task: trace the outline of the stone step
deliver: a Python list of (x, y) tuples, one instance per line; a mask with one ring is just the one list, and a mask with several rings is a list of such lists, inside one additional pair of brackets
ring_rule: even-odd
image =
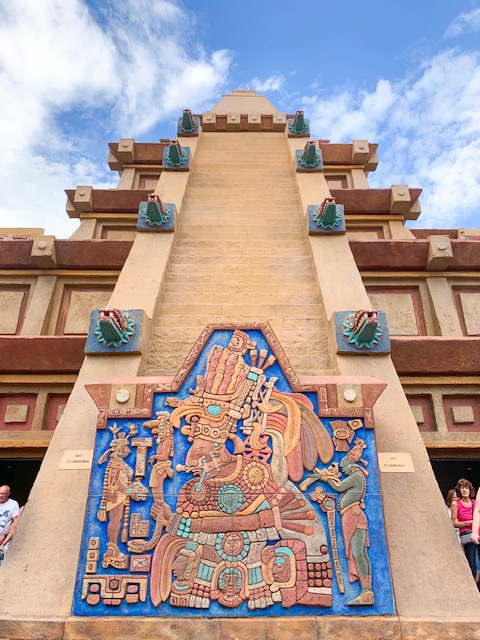
[(302, 303), (296, 304), (294, 300), (289, 304), (273, 302), (269, 303), (263, 300), (258, 303), (242, 303), (237, 301), (236, 296), (230, 296), (226, 294), (222, 302), (194, 303), (177, 304), (166, 302), (161, 303), (158, 310), (159, 317), (183, 315), (190, 316), (200, 315), (205, 316), (225, 315), (232, 316), (256, 316), (260, 317), (271, 316), (295, 315), (309, 317), (313, 317), (321, 312), (321, 308), (319, 303), (310, 304)]
[(242, 192), (250, 189), (261, 188), (273, 191), (274, 190), (290, 194), (294, 193), (293, 187), (284, 180), (279, 180), (274, 183), (270, 180), (268, 176), (261, 178), (254, 174), (245, 177), (254, 181), (242, 187), (237, 175), (229, 181), (223, 181), (219, 184), (217, 175), (212, 174), (211, 179), (199, 181), (198, 180), (190, 181), (188, 187), (191, 191), (195, 190), (200, 192), (206, 189), (210, 189), (225, 190), (229, 192)]
[[(233, 293), (228, 287), (213, 291), (205, 291), (205, 287), (197, 287), (197, 293), (207, 296), (208, 304), (222, 304), (225, 300), (226, 296), (234, 298), (236, 304), (246, 304), (257, 305), (264, 303), (265, 293), (262, 291), (255, 290), (240, 293), (238, 292)], [(319, 293), (311, 292), (306, 292), (299, 290), (296, 293), (283, 291), (275, 292), (275, 303), (283, 305), (293, 303), (299, 305), (317, 305), (321, 302)], [(161, 300), (162, 304), (172, 304), (176, 306), (183, 306), (192, 302), (192, 291), (188, 292), (173, 291), (169, 290), (164, 293)]]
[(268, 185), (278, 185), (283, 187), (292, 189), (293, 185), (291, 182), (293, 175), (290, 171), (276, 172), (274, 177), (267, 173), (261, 173), (257, 171), (245, 172), (246, 171), (231, 173), (222, 173), (216, 169), (208, 172), (203, 172), (191, 177), (188, 182), (188, 186), (200, 187), (213, 185), (217, 187), (220, 178), (222, 185), (226, 187), (236, 186), (244, 180), (249, 179), (254, 180), (259, 183), (264, 181), (268, 181)]
[[(224, 240), (234, 239), (239, 242), (252, 241), (252, 230), (247, 226), (241, 225), (231, 222), (226, 223), (222, 220), (209, 224), (198, 224), (197, 219), (194, 223), (191, 219), (184, 219), (182, 222), (182, 247), (185, 242), (193, 244), (198, 241), (202, 242), (207, 240), (211, 240), (213, 246), (219, 239)], [(268, 225), (261, 225), (263, 226), (255, 230), (255, 242), (262, 241), (269, 242), (272, 248), (272, 252), (276, 252), (278, 247), (283, 245), (296, 247), (297, 243), (305, 250), (302, 245), (306, 235), (303, 224), (295, 225), (295, 229), (284, 227), (284, 230), (276, 224)]]
[(175, 257), (188, 258), (188, 259), (195, 258), (202, 260), (208, 257), (214, 259), (227, 253), (229, 258), (247, 256), (263, 256), (288, 257), (292, 256), (296, 259), (309, 259), (309, 256), (298, 255), (303, 247), (301, 241), (293, 242), (290, 238), (282, 243), (273, 244), (269, 236), (260, 236), (252, 235), (249, 242), (243, 238), (237, 238), (234, 234), (220, 243), (216, 239), (216, 234), (212, 234), (208, 239), (201, 239), (191, 233), (185, 234), (186, 238), (182, 242), (181, 252), (174, 252)]
[(179, 254), (174, 254), (170, 260), (167, 271), (170, 276), (185, 275), (195, 281), (199, 282), (196, 276), (203, 274), (208, 275), (215, 281), (220, 280), (214, 274), (223, 274), (223, 281), (232, 281), (232, 275), (237, 276), (236, 280), (250, 283), (257, 287), (262, 282), (268, 285), (269, 275), (283, 275), (290, 273), (294, 274), (305, 273), (314, 280), (314, 275), (311, 270), (311, 266), (306, 260), (304, 264), (294, 261), (295, 259), (290, 252), (286, 251), (281, 254), (262, 259), (259, 255), (252, 252), (238, 252), (227, 255), (219, 251), (216, 255), (206, 257), (198, 256), (186, 256)]
[(203, 329), (208, 323), (230, 325), (236, 322), (256, 323), (269, 321), (297, 372), (312, 374), (331, 369), (323, 307), (320, 302), (318, 284), (308, 246), (303, 213), (294, 182), (290, 150), (283, 134), (273, 134), (269, 143), (263, 133), (239, 137), (235, 134), (207, 135), (200, 138), (194, 160), (183, 207), (178, 219), (174, 252), (169, 261), (162, 297), (156, 313), (145, 374), (175, 374)]
[(233, 278), (222, 270), (213, 272), (196, 273), (194, 277), (184, 277), (182, 270), (176, 269), (176, 273), (168, 270), (165, 285), (165, 292), (170, 291), (169, 287), (179, 290), (207, 293), (213, 288), (224, 289), (233, 293), (249, 291), (253, 288), (274, 292), (284, 288), (286, 293), (297, 291), (317, 291), (317, 279), (310, 274), (308, 278), (294, 273), (278, 274), (260, 274), (260, 277), (253, 281), (246, 278)]
[[(274, 264), (279, 260), (291, 260), (294, 265), (303, 264), (309, 266), (308, 258), (304, 258), (304, 262), (300, 263), (300, 258), (297, 258), (291, 246), (279, 247), (274, 254), (269, 254), (272, 249), (271, 245), (253, 242), (250, 246), (240, 243), (235, 247), (230, 248), (223, 246), (223, 242), (217, 245), (209, 244), (209, 249), (193, 249), (180, 253), (174, 253), (170, 260), (171, 265), (187, 263), (191, 264), (193, 260), (200, 262), (204, 268), (207, 264), (211, 267), (218, 267), (224, 260), (227, 264), (234, 265), (242, 265), (246, 262), (255, 265), (259, 264), (259, 259), (262, 259), (261, 264), (269, 267)], [(256, 271), (263, 271), (259, 267)]]
[[(205, 295), (214, 294), (225, 291), (232, 295), (241, 294), (250, 294), (253, 288), (251, 283), (240, 280), (233, 281), (219, 273), (214, 273), (201, 278), (189, 279), (181, 278), (177, 279), (169, 275), (165, 282), (164, 293), (178, 293), (188, 295), (194, 293)], [(288, 296), (293, 296), (297, 293), (302, 294), (317, 295), (318, 291), (317, 283), (315, 278), (305, 278), (282, 276), (276, 277), (267, 275), (264, 279), (255, 283), (255, 289), (261, 291), (268, 291), (282, 299)]]
[(222, 208), (225, 212), (239, 211), (263, 211), (270, 212), (277, 211), (291, 213), (300, 210), (300, 204), (298, 200), (294, 198), (281, 198), (264, 196), (260, 194), (254, 197), (249, 194), (247, 197), (241, 199), (226, 193), (216, 193), (218, 194), (204, 193), (198, 196), (188, 195), (186, 200), (183, 206), (182, 211), (189, 208), (193, 210), (208, 210), (208, 208), (214, 206), (218, 208)]

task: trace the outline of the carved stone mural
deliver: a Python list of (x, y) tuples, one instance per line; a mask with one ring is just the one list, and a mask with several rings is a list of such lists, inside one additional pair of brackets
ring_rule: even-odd
[(99, 408), (99, 420), (73, 613), (77, 615), (134, 615), (167, 616), (204, 615), (215, 616), (335, 614), (393, 614), (394, 608), (384, 529), (373, 428), (373, 405), (385, 385), (372, 378), (309, 377), (299, 381), (268, 324), (230, 327), (206, 327), (176, 378), (125, 379), (125, 388), (135, 388), (134, 400), (124, 409), (116, 400), (121, 379), (86, 386)]

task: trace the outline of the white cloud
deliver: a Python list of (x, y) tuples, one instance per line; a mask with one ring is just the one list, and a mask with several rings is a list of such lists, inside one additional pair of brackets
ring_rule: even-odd
[(476, 8), (469, 12), (459, 14), (450, 24), (447, 28), (444, 35), (446, 38), (456, 37), (464, 33), (473, 32), (480, 30), (480, 8)]
[(272, 75), (263, 80), (256, 77), (251, 80), (248, 86), (260, 93), (263, 93), (271, 91), (280, 91), (285, 85), (285, 77), (280, 74), (272, 74)]
[(379, 143), (379, 169), (369, 177), (371, 186), (383, 187), (403, 183), (422, 188), (422, 214), (417, 224), (423, 227), (480, 226), (480, 162), (480, 54), (450, 50), (440, 54), (425, 63), (415, 74), (395, 83), (380, 79), (374, 91), (340, 92), (326, 99), (317, 95), (304, 97), (303, 101), (313, 131), (316, 136), (338, 142), (364, 138)]
[[(184, 106), (201, 112), (215, 99), (226, 79), (232, 54), (224, 49), (207, 53), (195, 38), (193, 16), (189, 15), (176, 0), (105, 0), (89, 11), (85, 0), (16, 0), (0, 6), (0, 134), (3, 150), (0, 172), (0, 226), (39, 226), (41, 221), (50, 233), (71, 233), (73, 227), (64, 214), (65, 197), (62, 190), (81, 183), (112, 186), (106, 162), (92, 164), (100, 139), (104, 146), (102, 157), (107, 157), (106, 137), (138, 136), (162, 122), (171, 122)], [(28, 185), (28, 205), (23, 197)]]

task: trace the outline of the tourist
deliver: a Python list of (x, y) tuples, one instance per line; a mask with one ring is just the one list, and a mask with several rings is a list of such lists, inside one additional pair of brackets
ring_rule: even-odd
[[(454, 527), (458, 528), (460, 533), (460, 539), (474, 579), (476, 575), (476, 557), (478, 548), (472, 537), (472, 533), (474, 513), (476, 502), (473, 498), (474, 492), (473, 485), (467, 480), (462, 478), (457, 481), (455, 489), (459, 498), (451, 502), (451, 516)], [(477, 523), (475, 540), (478, 539), (478, 525)]]
[[(450, 520), (452, 516), (451, 511), (451, 505), (453, 501), (458, 499), (458, 497), (457, 493), (455, 489), (450, 489), (447, 494), (446, 499), (446, 504), (448, 513)], [(458, 528), (454, 528), (458, 539), (460, 539), (460, 532)]]
[(0, 488), (0, 564), (2, 563), (5, 553), (7, 550), (16, 527), (16, 523), (19, 516), (19, 506), (18, 502), (10, 498), (10, 487), (6, 485), (2, 485)]

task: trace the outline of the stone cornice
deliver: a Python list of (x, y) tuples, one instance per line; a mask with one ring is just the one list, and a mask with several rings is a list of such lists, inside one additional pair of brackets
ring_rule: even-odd
[(78, 373), (83, 361), (86, 336), (0, 336), (0, 373)]
[[(59, 240), (55, 239), (56, 263), (56, 269), (109, 270), (117, 270), (121, 269), (128, 255), (132, 245), (132, 241), (120, 240)], [(33, 239), (25, 240), (0, 240), (0, 269), (33, 269), (38, 270), (38, 265), (31, 256)], [(50, 269), (45, 269), (45, 274), (49, 273)]]
[[(389, 270), (387, 271), (406, 270), (425, 271), (428, 263), (429, 240), (360, 240), (350, 239), (350, 246), (357, 265), (360, 271)], [(451, 240), (453, 257), (446, 270), (451, 271), (471, 271), (480, 270), (480, 241), (462, 240)]]

